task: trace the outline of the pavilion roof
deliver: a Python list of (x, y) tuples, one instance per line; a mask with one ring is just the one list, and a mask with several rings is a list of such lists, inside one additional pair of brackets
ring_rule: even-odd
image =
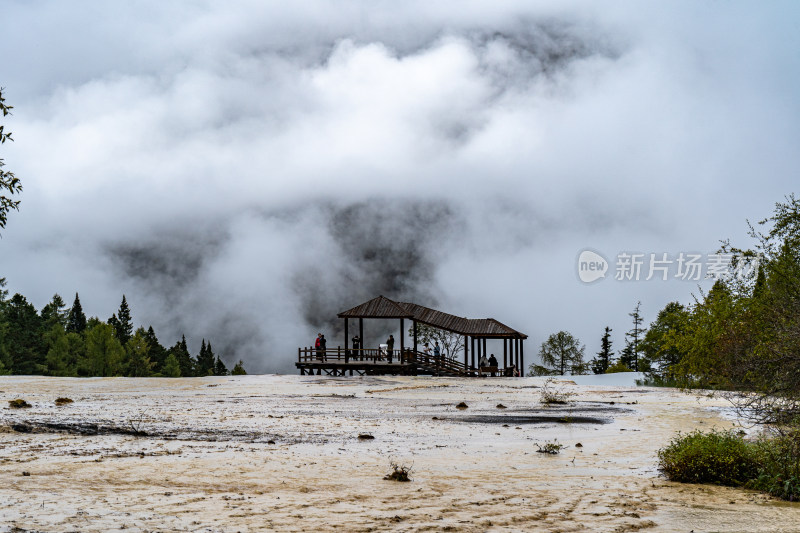
[(413, 303), (405, 302), (396, 302), (381, 295), (373, 299), (338, 314), (338, 318), (375, 318), (386, 319), (407, 318), (424, 324), (456, 333), (475, 337), (492, 338), (528, 338), (526, 335), (492, 318), (482, 319), (471, 319), (454, 315)]

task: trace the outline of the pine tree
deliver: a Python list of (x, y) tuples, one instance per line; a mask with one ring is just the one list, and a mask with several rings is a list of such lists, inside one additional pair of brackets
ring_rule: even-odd
[(77, 292), (76, 294), (74, 302), (68, 314), (66, 330), (67, 332), (82, 333), (87, 329), (87, 320), (85, 315), (83, 312), (79, 297)]
[(26, 375), (41, 374), (46, 370), (46, 346), (41, 331), (42, 323), (41, 318), (33, 305), (29, 303), (25, 297), (16, 293), (5, 305), (5, 317), (6, 323), (4, 343), (10, 354), (10, 370), (15, 374), (22, 374)]
[(197, 358), (196, 365), (197, 375), (199, 376), (214, 375), (215, 362), (213, 352), (210, 351), (210, 343), (207, 345), (204, 338), (201, 344), (200, 352)]
[(240, 360), (236, 364), (231, 372), (231, 375), (246, 375), (247, 373), (243, 366), (243, 362), (244, 361)]
[(180, 368), (180, 375), (184, 377), (190, 377), (195, 375), (195, 365), (192, 357), (188, 350), (185, 335), (182, 335), (182, 339), (178, 342), (169, 350), (170, 354), (175, 356)]
[(168, 351), (164, 346), (160, 344), (152, 326), (149, 327), (146, 333), (146, 338), (149, 348), (150, 359), (153, 363), (155, 371), (163, 374), (163, 369), (168, 355)]
[(123, 295), (121, 304), (116, 315), (116, 321), (113, 325), (115, 329), (116, 335), (121, 344), (125, 345), (131, 337), (133, 332), (132, 320), (129, 307), (127, 303), (125, 295)]
[(620, 358), (619, 362), (637, 373), (639, 370), (639, 358), (641, 350), (640, 344), (647, 329), (642, 327), (643, 319), (640, 313), (641, 302), (639, 301), (632, 312), (628, 314), (633, 319), (633, 328), (626, 334), (625, 347), (620, 353)]
[(601, 339), (601, 350), (597, 353), (597, 357), (592, 360), (591, 367), (594, 374), (602, 374), (606, 372), (611, 363), (611, 359), (612, 349), (611, 351), (612, 342), (610, 338), (610, 334), (613, 330), (606, 325), (605, 331)]
[(65, 328), (67, 324), (68, 311), (66, 311), (66, 305), (60, 295), (55, 293), (50, 302), (43, 307), (40, 313), (43, 322), (43, 326), (46, 331), (49, 331), (53, 325), (58, 324)]
[(216, 359), (214, 373), (217, 376), (224, 376), (228, 374), (228, 371), (226, 366), (219, 356), (217, 356)]
[(147, 334), (143, 328), (138, 328), (135, 334), (129, 340), (125, 346), (127, 357), (127, 375), (131, 377), (148, 377), (152, 375), (152, 370), (153, 364), (150, 359), (149, 354), (149, 347), (146, 340)]
[(93, 376), (107, 377), (120, 375), (125, 351), (115, 335), (112, 326), (101, 322), (86, 330), (86, 352), (84, 362), (88, 375)]
[(179, 363), (174, 353), (169, 353), (166, 359), (163, 367), (161, 373), (162, 377), (181, 377), (181, 372)]

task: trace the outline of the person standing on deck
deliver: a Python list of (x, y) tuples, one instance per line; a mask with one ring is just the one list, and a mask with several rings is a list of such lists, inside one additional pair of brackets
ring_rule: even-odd
[(318, 336), (315, 340), (315, 346), (316, 354), (318, 359), (322, 359), (321, 346), (321, 342), (322, 334), (318, 332)]
[(320, 352), (323, 358), (324, 358), (325, 353), (326, 349), (326, 340), (324, 336), (325, 335), (320, 334)]
[(352, 344), (353, 356), (357, 358), (360, 354), (359, 350), (361, 347), (360, 342), (361, 344), (360, 337), (357, 335), (352, 338)]
[(433, 349), (433, 353), (434, 357), (438, 358), (441, 354), (441, 352), (438, 341), (436, 341)]
[(390, 334), (389, 337), (386, 342), (387, 346), (388, 363), (392, 363), (392, 353), (394, 345), (394, 340), (393, 335)]

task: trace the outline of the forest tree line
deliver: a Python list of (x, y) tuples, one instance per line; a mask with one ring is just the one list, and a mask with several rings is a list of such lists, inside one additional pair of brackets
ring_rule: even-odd
[(67, 308), (62, 298), (57, 293), (39, 312), (23, 295), (16, 293), (9, 299), (5, 278), (0, 278), (0, 374), (65, 376), (72, 377), (106, 377), (117, 376), (140, 377), (190, 377), (246, 374), (242, 362), (238, 362), (230, 372), (220, 357), (214, 353), (211, 343), (203, 339), (199, 354), (193, 356), (188, 349), (185, 336), (168, 349), (160, 343), (152, 327), (133, 329), (130, 309), (124, 294), (119, 309), (105, 322), (96, 317), (86, 318), (77, 292), (72, 307)]
[(591, 361), (584, 362), (585, 346), (565, 331), (554, 334), (543, 344), (540, 353), (543, 365), (532, 365), (531, 373), (547, 374), (567, 372), (576, 373), (634, 370), (646, 373), (649, 383), (690, 388), (703, 388), (745, 392), (740, 397), (747, 411), (761, 422), (800, 420), (800, 201), (792, 194), (776, 204), (772, 215), (750, 227), (751, 247), (741, 249), (724, 240), (720, 252), (732, 256), (732, 274), (717, 280), (709, 291), (695, 296), (690, 306), (673, 301), (667, 304), (648, 327), (643, 327), (638, 303), (631, 314), (632, 326), (625, 338), (625, 346), (615, 357), (610, 340), (610, 328), (606, 328), (601, 341), (601, 349)]

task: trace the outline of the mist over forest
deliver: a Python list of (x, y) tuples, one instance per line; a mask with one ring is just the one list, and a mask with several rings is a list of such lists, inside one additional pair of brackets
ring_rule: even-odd
[(106, 319), (127, 294), (135, 324), (151, 325), (167, 347), (186, 335), (193, 355), (208, 337), (229, 363), (243, 360), (249, 372), (292, 372), (297, 346), (310, 345), (318, 330), (337, 343), (342, 325), (335, 314), (380, 294), (475, 318), (493, 317), (529, 335), (533, 348), (557, 330), (568, 329), (596, 352), (605, 327), (612, 326), (618, 347), (637, 301), (647, 324), (671, 300), (688, 303), (712, 281), (655, 280), (580, 282), (575, 260), (582, 249), (596, 249), (612, 260), (619, 252), (668, 253), (717, 251), (720, 239), (745, 235), (745, 220), (762, 218), (793, 187), (798, 166), (798, 33), (786, 11), (797, 11), (791, 2), (751, 8), (748, 3), (666, 5), (574, 2), (486, 4), (475, 2), (411, 3), (301, 2), (288, 6), (247, 2), (168, 5), (143, 1), (123, 5), (84, 1), (15, 3), (3, 7), (0, 41), (6, 51), (0, 81), (14, 110), (4, 123), (16, 139), (3, 145), (2, 158), (24, 182), (23, 202), (2, 233), (2, 271), (11, 294), (22, 293), (40, 310), (58, 292), (68, 303), (78, 291), (87, 315)]

